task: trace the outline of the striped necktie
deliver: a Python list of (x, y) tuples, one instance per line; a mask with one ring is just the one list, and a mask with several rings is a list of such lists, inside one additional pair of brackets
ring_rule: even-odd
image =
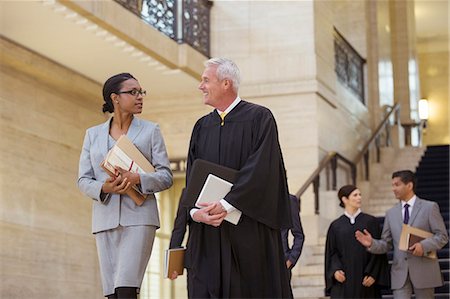
[(228, 114), (226, 112), (222, 112), (220, 115), (221, 121), (221, 126), (225, 125), (224, 124), (224, 122), (225, 116)]

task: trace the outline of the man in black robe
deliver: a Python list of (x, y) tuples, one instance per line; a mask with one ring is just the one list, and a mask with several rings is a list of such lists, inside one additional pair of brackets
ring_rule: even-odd
[[(188, 294), (190, 298), (292, 298), (292, 293), (285, 264), (280, 234), (280, 229), (291, 227), (290, 204), (285, 170), (278, 138), (277, 127), (273, 115), (267, 108), (241, 100), (238, 96), (239, 79), (239, 69), (230, 59), (214, 58), (206, 62), (199, 89), (203, 92), (203, 102), (215, 108), (212, 112), (199, 119), (193, 129), (189, 148), (186, 178), (189, 185), (191, 166), (196, 159), (201, 159), (238, 170), (237, 178), (231, 190), (223, 199), (217, 198), (217, 202), (199, 209), (194, 207), (195, 203), (183, 199), (180, 204), (188, 211), (189, 236), (185, 260), (185, 265), (188, 271)], [(224, 221), (224, 217), (235, 209), (241, 210), (242, 215), (237, 225)]]

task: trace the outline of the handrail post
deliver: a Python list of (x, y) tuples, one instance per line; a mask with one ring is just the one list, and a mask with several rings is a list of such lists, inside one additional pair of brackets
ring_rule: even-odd
[(318, 215), (319, 215), (319, 191), (320, 179), (320, 175), (317, 175), (315, 179), (313, 181), (313, 186), (315, 202), (314, 201), (315, 210), (315, 214)]
[(380, 148), (381, 146), (380, 135), (378, 135), (375, 140), (376, 154), (376, 159), (377, 163), (380, 163)]
[(356, 186), (356, 177), (357, 171), (356, 164), (352, 164), (351, 166), (351, 170), (352, 184)]
[(369, 179), (369, 152), (368, 150), (365, 154), (364, 152), (364, 157), (365, 173), (365, 180), (368, 181)]
[(332, 172), (332, 190), (336, 190), (337, 188), (337, 155), (336, 155), (332, 158), (331, 162)]

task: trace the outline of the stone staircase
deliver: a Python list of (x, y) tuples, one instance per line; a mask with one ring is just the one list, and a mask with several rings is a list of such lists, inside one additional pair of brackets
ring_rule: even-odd
[[(373, 164), (370, 165), (370, 182), (358, 182), (358, 186), (361, 190), (363, 195), (363, 211), (376, 216), (384, 216), (385, 212), (394, 205), (397, 201), (393, 195), (391, 188), (391, 176), (394, 171), (408, 169), (415, 171), (420, 159), (424, 153), (425, 148), (411, 147), (406, 147), (402, 149), (383, 148), (381, 154), (381, 163)], [(291, 282), (294, 298), (305, 298), (312, 299), (327, 298), (324, 294), (324, 257), (326, 237), (325, 237), (327, 229), (321, 228), (318, 244), (305, 244), (299, 262), (293, 270), (293, 274)], [(320, 193), (322, 198), (333, 197), (332, 201), (338, 203), (335, 199), (336, 192), (325, 191)], [(308, 239), (308, 231), (305, 231), (306, 235), (306, 239)]]
[(297, 268), (296, 274), (294, 273), (291, 281), (294, 298), (310, 298), (308, 299), (324, 298), (324, 262), (325, 242), (326, 240), (324, 236), (319, 239), (319, 244), (315, 245), (305, 245), (298, 263), (294, 269)]
[(363, 209), (365, 212), (375, 216), (384, 216), (386, 211), (397, 203), (397, 201), (392, 193), (391, 182), (392, 173), (395, 171), (408, 169), (414, 172), (420, 160), (424, 153), (425, 148), (419, 147), (406, 147), (402, 149), (383, 148), (381, 154), (381, 163), (371, 165), (370, 182), (361, 183), (366, 187), (361, 189), (363, 196)]

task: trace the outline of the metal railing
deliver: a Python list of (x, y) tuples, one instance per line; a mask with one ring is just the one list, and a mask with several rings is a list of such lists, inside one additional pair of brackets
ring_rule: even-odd
[(320, 214), (319, 199), (320, 175), (323, 170), (331, 166), (331, 174), (332, 178), (331, 189), (336, 191), (337, 187), (337, 176), (338, 160), (342, 161), (350, 167), (352, 182), (352, 184), (356, 185), (357, 165), (364, 157), (365, 175), (365, 179), (369, 180), (369, 151), (371, 146), (375, 141), (376, 151), (376, 161), (380, 163), (380, 158), (381, 136), (384, 128), (386, 133), (386, 138), (385, 145), (387, 146), (391, 145), (390, 134), (390, 123), (389, 121), (392, 115), (395, 114), (395, 123), (398, 123), (399, 118), (400, 104), (396, 103), (391, 109), (377, 127), (356, 157), (354, 161), (352, 161), (335, 152), (329, 152), (320, 162), (318, 166), (302, 186), (296, 193), (297, 198), (301, 198), (301, 197), (311, 184), (313, 184), (314, 200), (315, 214)]
[(113, 0), (115, 1), (150, 25), (175, 41), (179, 43), (187, 43), (201, 53), (208, 57), (210, 53), (210, 10), (213, 2), (206, 0)]

